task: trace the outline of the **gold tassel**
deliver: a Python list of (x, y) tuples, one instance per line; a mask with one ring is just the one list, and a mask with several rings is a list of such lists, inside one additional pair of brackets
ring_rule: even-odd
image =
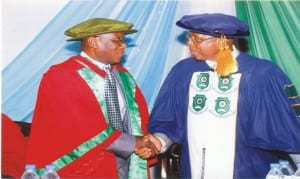
[(227, 44), (227, 40), (225, 35), (221, 35), (221, 46), (217, 55), (217, 62), (216, 71), (219, 76), (227, 76), (237, 71), (238, 69), (236, 60), (233, 58), (231, 49), (229, 47)]

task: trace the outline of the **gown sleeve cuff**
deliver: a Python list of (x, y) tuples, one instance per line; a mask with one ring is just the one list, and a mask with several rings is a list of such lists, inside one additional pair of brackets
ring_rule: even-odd
[[(128, 158), (133, 152), (135, 147), (136, 141), (136, 137), (126, 133), (122, 133), (119, 138), (115, 141), (109, 146), (105, 149), (108, 151), (112, 152), (116, 155), (123, 158)], [(124, 147), (125, 146), (127, 147)]]
[(154, 133), (154, 134), (160, 141), (162, 145), (162, 147), (160, 153), (164, 153), (171, 145), (173, 143), (165, 134), (161, 133)]

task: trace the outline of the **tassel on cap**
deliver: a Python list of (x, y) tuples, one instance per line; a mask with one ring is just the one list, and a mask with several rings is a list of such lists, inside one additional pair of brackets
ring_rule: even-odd
[(227, 44), (227, 39), (225, 35), (221, 35), (221, 42), (219, 51), (217, 55), (217, 62), (216, 71), (219, 76), (227, 76), (235, 72), (237, 72), (238, 69), (236, 60), (235, 59), (232, 55), (232, 51), (231, 50)]

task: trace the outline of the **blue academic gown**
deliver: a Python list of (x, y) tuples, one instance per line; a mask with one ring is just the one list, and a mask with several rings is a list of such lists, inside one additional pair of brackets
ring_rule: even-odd
[[(290, 153), (300, 153), (300, 127), (299, 108), (298, 115), (296, 111), (291, 105), (300, 104), (300, 97), (293, 98), (297, 93), (294, 86), (290, 86), (291, 82), (288, 78), (276, 65), (269, 61), (260, 59), (241, 52), (237, 58), (239, 70), (238, 73), (241, 73), (241, 79), (239, 89), (237, 115), (234, 172), (234, 178), (264, 178), (269, 170), (269, 163), (279, 161), (278, 154), (283, 152)], [(179, 62), (172, 68), (160, 90), (150, 117), (150, 121), (148, 126), (150, 133), (163, 133), (169, 137), (172, 141), (181, 145), (181, 166), (180, 173), (182, 178), (191, 178), (187, 132), (188, 93), (192, 74), (195, 72), (212, 70), (204, 61), (199, 61), (192, 58), (187, 58)]]

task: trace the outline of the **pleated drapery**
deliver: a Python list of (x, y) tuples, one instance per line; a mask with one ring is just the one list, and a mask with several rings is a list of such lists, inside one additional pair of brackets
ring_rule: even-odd
[(270, 60), (279, 65), (283, 71), (287, 74), (296, 87), (299, 94), (300, 91), (300, 37), (299, 33), (300, 29), (300, 1), (236, 1), (236, 13), (238, 17), (246, 22), (250, 25), (250, 36), (248, 40), (249, 44), (250, 54)]
[[(32, 117), (37, 95), (38, 86), (44, 72), (52, 65), (66, 60), (67, 58), (80, 52), (80, 42), (67, 42), (68, 37), (64, 36), (64, 31), (70, 27), (78, 23), (87, 19), (96, 17), (111, 18), (122, 20), (133, 23), (138, 32), (134, 34), (126, 36), (128, 46), (122, 63), (131, 73), (137, 81), (145, 96), (150, 108), (153, 104), (161, 83), (163, 74), (167, 72), (174, 63), (174, 61), (179, 60), (183, 50), (183, 44), (175, 39), (181, 29), (175, 27), (175, 22), (184, 14), (188, 13), (192, 2), (178, 1), (143, 1), (121, 0), (71, 0), (67, 4), (16, 58), (2, 70), (2, 112), (10, 116), (13, 120), (20, 121), (30, 122)], [(180, 49), (168, 54), (168, 50), (175, 48)]]
[[(234, 10), (228, 9), (227, 5), (234, 6), (234, 2), (219, 0), (198, 2), (197, 0), (192, 1), (170, 0), (108, 0), (70, 0), (67, 4), (32, 41), (2, 72), (2, 112), (10, 116), (13, 120), (31, 122), (39, 84), (43, 74), (51, 65), (59, 63), (80, 52), (80, 42), (66, 42), (67, 37), (63, 34), (66, 29), (87, 19), (97, 17), (113, 18), (130, 22), (134, 24), (134, 28), (140, 30), (135, 34), (126, 36), (128, 44), (122, 63), (133, 75), (145, 96), (151, 110), (156, 96), (162, 82), (172, 66), (181, 59), (189, 55), (183, 39), (183, 29), (176, 27), (175, 22), (184, 15), (189, 14), (211, 12), (220, 12), (235, 15)], [(300, 88), (299, 67), (300, 53), (299, 48), (300, 38), (298, 34), (300, 27), (300, 1), (235, 1), (237, 16), (249, 23), (251, 34), (249, 41), (250, 53), (256, 56), (272, 60), (282, 68), (296, 85), (299, 92)]]

